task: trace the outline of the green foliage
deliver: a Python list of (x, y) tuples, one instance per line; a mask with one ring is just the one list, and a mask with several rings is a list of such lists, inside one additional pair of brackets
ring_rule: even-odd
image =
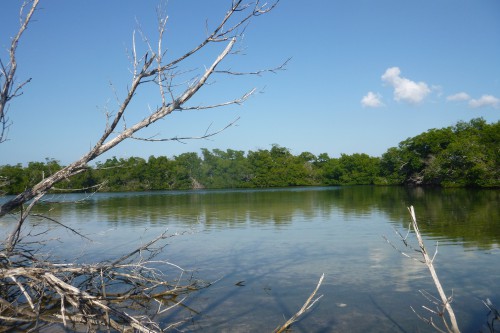
[(29, 180), (24, 169), (21, 164), (17, 164), (13, 166), (9, 165), (5, 165), (0, 167), (0, 189), (2, 194), (8, 194), (21, 193), (28, 185)]
[(417, 136), (402, 141), (397, 148), (391, 148), (381, 157), (381, 177), (389, 184), (438, 185), (448, 187), (500, 187), (500, 122), (487, 124), (484, 119), (478, 118), (467, 122), (460, 122), (453, 126), (441, 129), (432, 129)]
[(322, 174), (324, 183), (328, 185), (365, 185), (378, 183), (377, 181), (380, 171), (380, 159), (376, 157), (371, 157), (366, 154), (356, 154), (351, 155), (343, 154), (338, 159), (334, 158), (324, 161), (322, 167)]
[[(451, 187), (500, 187), (500, 122), (489, 124), (479, 117), (468, 122), (460, 122), (453, 126), (441, 129), (433, 129), (403, 141), (396, 147), (389, 148), (380, 158), (357, 153), (351, 155), (343, 154), (338, 158), (330, 158), (325, 152), (317, 156), (307, 151), (294, 156), (289, 149), (275, 144), (268, 150), (262, 149), (251, 151), (245, 156), (245, 152), (229, 149), (225, 151), (202, 149), (201, 156), (196, 153), (185, 153), (171, 158), (150, 156), (147, 160), (136, 157), (126, 159), (113, 157), (57, 185), (59, 190), (89, 190), (99, 184), (102, 191), (136, 191), (204, 188), (241, 188), (325, 185), (401, 185), (406, 184)], [(30, 162), (26, 168), (20, 164), (0, 166), (0, 190), (5, 194), (17, 194), (48, 176), (61, 169), (60, 162), (47, 158), (45, 162)]]
[(248, 158), (251, 170), (251, 181), (252, 187), (276, 187), (299, 186), (316, 185), (315, 171), (313, 165), (316, 158), (312, 153), (304, 153), (298, 156), (294, 156), (289, 149), (278, 145), (274, 144), (270, 150), (249, 151)]
[(202, 178), (206, 187), (211, 188), (236, 188), (249, 187), (250, 176), (251, 172), (249, 162), (245, 157), (243, 151), (238, 151), (229, 149), (225, 152), (215, 148), (212, 152), (206, 149), (202, 149), (203, 162), (202, 171)]

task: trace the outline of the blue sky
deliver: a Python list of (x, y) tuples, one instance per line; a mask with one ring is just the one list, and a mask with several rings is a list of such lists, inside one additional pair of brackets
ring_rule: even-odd
[[(500, 117), (500, 0), (429, 0), (413, 1), (391, 0), (326, 0), (306, 1), (282, 0), (274, 11), (251, 22), (239, 47), (240, 54), (231, 57), (221, 68), (248, 71), (272, 67), (291, 57), (285, 72), (251, 77), (214, 77), (208, 86), (199, 92), (191, 105), (223, 102), (240, 96), (255, 87), (258, 92), (243, 105), (210, 110), (176, 113), (148, 129), (143, 136), (156, 135), (160, 137), (200, 136), (209, 128), (217, 130), (240, 116), (238, 123), (210, 140), (154, 143), (129, 140), (100, 158), (160, 155), (172, 156), (187, 152), (199, 152), (200, 148), (248, 150), (269, 149), (273, 143), (289, 148), (295, 155), (305, 151), (337, 157), (342, 153), (363, 153), (379, 156), (403, 140), (432, 128), (441, 128), (479, 117), (495, 123)], [(98, 140), (106, 122), (105, 113), (117, 110), (117, 99), (123, 98), (131, 78), (129, 57), (133, 31), (139, 29), (154, 42), (157, 32), (156, 1), (84, 1), (42, 0), (34, 21), (24, 35), (18, 50), (18, 82), (32, 77), (22, 96), (12, 101), (9, 112), (12, 123), (8, 141), (0, 144), (0, 164), (11, 164), (55, 158), (66, 164), (80, 157)], [(206, 24), (211, 26), (225, 13), (230, 1), (220, 0), (171, 0), (165, 3), (169, 18), (164, 44), (170, 58), (192, 47), (204, 37)], [(0, 44), (2, 61), (7, 58), (7, 47), (18, 26), (19, 1), (4, 1), (0, 11)], [(149, 108), (160, 104), (159, 95), (154, 87), (139, 91), (127, 117), (127, 125), (149, 114)], [(219, 48), (211, 48), (207, 53), (190, 61), (183, 69), (195, 72), (211, 64)], [(139, 52), (145, 48), (138, 43)]]

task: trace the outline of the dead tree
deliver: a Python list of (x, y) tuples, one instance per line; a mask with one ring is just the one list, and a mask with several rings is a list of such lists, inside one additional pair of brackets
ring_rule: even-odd
[[(283, 69), (286, 62), (275, 68), (259, 70), (253, 72), (243, 73), (226, 70), (216, 70), (222, 61), (234, 51), (235, 44), (242, 38), (242, 31), (246, 23), (253, 18), (267, 13), (276, 7), (277, 3), (271, 5), (259, 2), (249, 3), (240, 0), (233, 1), (229, 10), (219, 23), (204, 40), (181, 56), (165, 63), (161, 38), (167, 21), (166, 17), (160, 18), (159, 23), (160, 38), (156, 48), (148, 44), (149, 51), (140, 56), (136, 52), (135, 38), (133, 38), (132, 56), (133, 74), (131, 82), (125, 98), (121, 102), (115, 115), (108, 115), (105, 131), (94, 146), (78, 160), (65, 167), (39, 183), (21, 193), (11, 200), (0, 206), (0, 217), (18, 208), (23, 204), (41, 194), (45, 193), (58, 182), (86, 170), (89, 162), (118, 145), (125, 140), (131, 138), (139, 131), (176, 111), (209, 109), (234, 104), (241, 104), (254, 93), (255, 89), (250, 90), (239, 98), (217, 104), (193, 107), (185, 105), (207, 82), (210, 77), (215, 74), (233, 75), (250, 74), (260, 74), (264, 72), (272, 72)], [(195, 54), (205, 49), (210, 44), (224, 45), (223, 49), (208, 68), (185, 87), (181, 92), (174, 94), (175, 86), (174, 80), (182, 63)], [(134, 124), (122, 130), (118, 130), (120, 124), (126, 126), (123, 119), (130, 103), (136, 95), (140, 93), (139, 88), (150, 83), (158, 86), (161, 100), (161, 105), (154, 110), (148, 110), (146, 117)], [(230, 19), (241, 14), (242, 18), (230, 25)]]
[[(22, 327), (26, 329), (37, 329), (54, 321), (69, 328), (91, 331), (106, 330), (152, 332), (163, 331), (171, 326), (161, 327), (154, 319), (172, 306), (181, 303), (183, 294), (207, 285), (191, 278), (185, 279), (186, 271), (171, 263), (152, 260), (161, 248), (161, 241), (170, 236), (165, 234), (142, 247), (112, 262), (83, 265), (74, 263), (56, 263), (39, 256), (25, 231), (25, 222), (32, 214), (33, 208), (42, 197), (59, 182), (87, 170), (89, 162), (128, 139), (136, 138), (141, 130), (177, 111), (202, 110), (243, 103), (256, 89), (251, 89), (238, 98), (212, 105), (193, 106), (187, 105), (191, 98), (206, 85), (208, 79), (216, 75), (226, 75), (259, 74), (283, 69), (286, 62), (274, 68), (244, 73), (220, 68), (225, 59), (237, 53), (235, 48), (250, 20), (270, 12), (278, 3), (246, 2), (242, 0), (229, 1), (228, 10), (204, 39), (176, 59), (167, 59), (162, 43), (167, 20), (166, 15), (159, 15), (159, 40), (153, 45), (143, 36), (145, 52), (139, 54), (134, 32), (131, 52), (132, 76), (125, 98), (120, 102), (116, 112), (107, 116), (106, 126), (96, 144), (77, 160), (39, 182), (0, 206), (0, 218), (8, 215), (16, 218), (15, 226), (0, 246), (0, 318), (3, 328)], [(15, 52), (20, 37), (30, 21), (39, 0), (27, 3), (31, 8), (11, 46), (9, 65), (1, 65), (4, 84), (0, 101), (1, 119), (6, 129), (5, 111), (12, 98), (18, 95), (25, 82), (13, 88), (16, 65)], [(127, 124), (124, 118), (131, 102), (141, 92), (141, 88), (152, 85), (158, 88), (160, 104), (154, 110), (146, 109), (144, 118), (131, 125)], [(193, 56), (202, 53), (210, 44), (221, 50), (209, 66), (193, 79), (183, 85), (176, 80), (184, 63)], [(176, 269), (175, 278), (169, 278), (165, 272), (172, 268)], [(214, 131), (195, 138), (205, 138), (220, 132)], [(131, 308), (156, 310), (127, 312)], [(115, 287), (118, 282), (121, 286), (118, 291)], [(180, 140), (176, 137), (165, 140)], [(51, 218), (44, 215), (37, 218)]]
[[(22, 94), (22, 88), (31, 80), (29, 79), (15, 86), (15, 76), (17, 68), (16, 55), (17, 47), (22, 35), (27, 28), (37, 7), (39, 0), (34, 0), (30, 1), (27, 1), (22, 4), (20, 12), (20, 27), (16, 35), (12, 39), (9, 51), (9, 58), (6, 65), (0, 58), (0, 139), (0, 143), (6, 140), (7, 131), (10, 124), (9, 119), (7, 115), (8, 111), (8, 102), (12, 99)], [(24, 16), (25, 8), (29, 8), (28, 13)]]

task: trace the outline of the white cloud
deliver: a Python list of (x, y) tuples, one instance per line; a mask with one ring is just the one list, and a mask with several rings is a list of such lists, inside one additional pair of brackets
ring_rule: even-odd
[(447, 99), (449, 101), (466, 101), (470, 99), (470, 97), (467, 93), (463, 92), (462, 92), (452, 95), (448, 96)]
[(380, 94), (376, 94), (370, 91), (362, 98), (361, 103), (363, 107), (371, 107), (375, 108), (383, 106), (384, 104), (382, 103)]
[(487, 107), (490, 106), (496, 108), (500, 106), (500, 99), (494, 96), (490, 95), (483, 95), (478, 99), (471, 99), (469, 102), (469, 106), (473, 108)]
[(415, 104), (421, 102), (431, 91), (427, 84), (423, 82), (415, 82), (401, 76), (401, 70), (397, 67), (392, 67), (387, 69), (385, 73), (381, 77), (383, 81), (393, 86), (394, 90), (394, 99), (397, 101), (403, 101), (413, 103)]

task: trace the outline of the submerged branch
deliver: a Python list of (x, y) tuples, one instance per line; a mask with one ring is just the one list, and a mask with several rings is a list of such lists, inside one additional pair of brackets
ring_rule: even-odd
[(299, 317), (309, 310), (322, 296), (323, 295), (321, 295), (315, 299), (312, 298), (314, 298), (322, 283), (324, 278), (324, 273), (323, 273), (320, 278), (316, 287), (309, 297), (298, 312), (293, 315), (286, 323), (279, 327), (274, 330), (273, 333), (281, 333), (287, 330), (293, 323), (297, 321)]

